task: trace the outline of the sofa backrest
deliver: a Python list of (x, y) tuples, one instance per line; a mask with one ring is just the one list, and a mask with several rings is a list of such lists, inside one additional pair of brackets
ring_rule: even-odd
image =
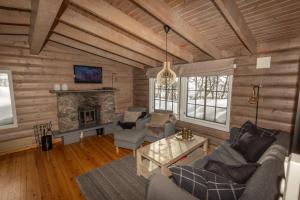
[(147, 108), (143, 107), (136, 107), (132, 106), (134, 107), (128, 107), (128, 111), (137, 112), (147, 112)]

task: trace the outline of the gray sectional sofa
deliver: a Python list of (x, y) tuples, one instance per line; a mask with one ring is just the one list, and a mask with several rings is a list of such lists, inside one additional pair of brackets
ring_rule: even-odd
[[(284, 160), (286, 155), (287, 157), (289, 142), (289, 135), (285, 133), (279, 133), (276, 137), (277, 139), (265, 152), (258, 161), (261, 165), (246, 183), (246, 189), (240, 198), (240, 200), (273, 200), (278, 199), (279, 191), (279, 182), (284, 173)], [(169, 178), (161, 175), (154, 175), (148, 184), (146, 196), (147, 200), (194, 200), (198, 199), (179, 187)], [(230, 133), (230, 139), (224, 142), (220, 145), (209, 155), (192, 163), (193, 167), (202, 168), (206, 164), (209, 159), (217, 160), (229, 165), (242, 164), (247, 163), (243, 156), (230, 147), (232, 140), (239, 130), (238, 128), (233, 128)]]

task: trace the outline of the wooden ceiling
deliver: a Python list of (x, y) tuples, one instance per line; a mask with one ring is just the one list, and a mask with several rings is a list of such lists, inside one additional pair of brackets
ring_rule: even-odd
[(20, 41), (29, 41), (32, 54), (38, 54), (48, 42), (57, 43), (132, 66), (141, 68), (145, 66), (159, 66), (165, 59), (165, 34), (163, 28), (164, 23), (173, 28), (168, 37), (168, 46), (169, 58), (175, 63), (183, 63), (245, 55), (255, 54), (257, 45), (267, 42), (295, 38), (300, 36), (300, 0), (294, 0), (191, 0), (64, 0), (0, 0), (0, 42), (9, 40)]

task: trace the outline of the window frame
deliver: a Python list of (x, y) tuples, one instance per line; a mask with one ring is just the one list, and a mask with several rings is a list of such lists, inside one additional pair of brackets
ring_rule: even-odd
[(231, 103), (232, 95), (232, 89), (233, 75), (228, 75), (229, 77), (229, 83), (228, 94), (227, 107), (226, 120), (226, 124), (222, 124), (215, 122), (208, 121), (189, 117), (186, 116), (187, 110), (187, 103), (188, 99), (187, 95), (188, 91), (187, 87), (188, 81), (188, 77), (181, 77), (181, 83), (180, 87), (181, 87), (180, 105), (180, 109), (179, 113), (180, 117), (180, 120), (183, 121), (211, 128), (223, 131), (229, 132), (230, 126)]
[[(149, 110), (150, 112), (154, 112), (155, 110), (155, 78), (150, 78), (149, 81)], [(178, 77), (179, 86), (178, 88), (178, 92), (179, 96), (177, 105), (178, 117), (180, 116), (180, 102), (181, 98), (180, 89), (181, 89), (180, 84), (180, 77)], [(173, 104), (175, 103), (172, 103), (172, 107), (173, 109)], [(168, 111), (167, 108), (164, 110)], [(172, 90), (174, 90), (173, 88)], [(177, 90), (176, 88), (175, 90)], [(174, 102), (173, 100), (172, 102)]]
[(18, 126), (16, 110), (15, 101), (13, 85), (12, 73), (11, 70), (0, 70), (0, 73), (4, 73), (8, 74), (8, 78), (10, 93), (11, 104), (13, 116), (13, 123), (11, 124), (4, 125), (0, 125), (0, 129), (2, 129), (17, 128)]

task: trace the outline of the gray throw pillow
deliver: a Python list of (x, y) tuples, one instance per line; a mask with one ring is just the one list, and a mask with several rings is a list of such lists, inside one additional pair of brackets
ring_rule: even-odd
[(244, 156), (243, 157), (248, 161), (246, 162), (257, 162), (257, 161), (261, 156), (271, 145), (276, 139), (275, 135), (264, 134), (264, 130), (260, 129), (262, 130), (249, 131), (243, 134), (236, 142), (230, 146)]

